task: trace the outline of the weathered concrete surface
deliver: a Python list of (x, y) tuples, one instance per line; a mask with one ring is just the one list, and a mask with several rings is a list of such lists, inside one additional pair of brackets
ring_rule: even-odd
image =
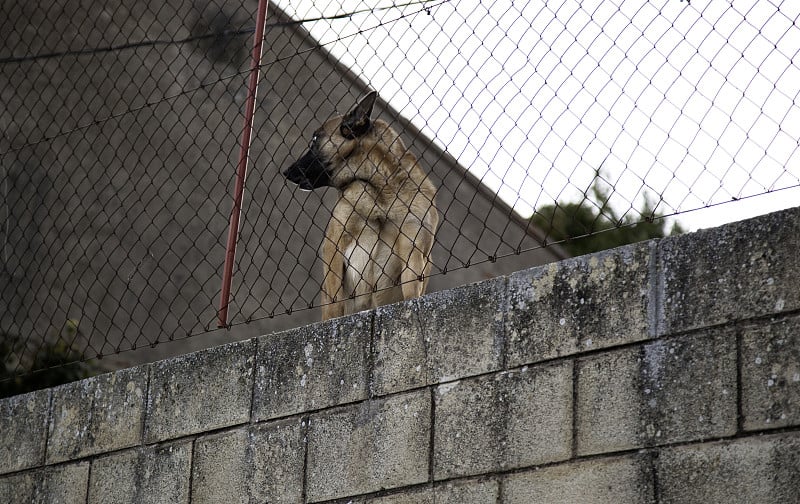
[(259, 346), (254, 399), (254, 418), (259, 421), (365, 399), (367, 395), (367, 358), (370, 349), (371, 313), (361, 313), (348, 318), (340, 318), (274, 335), (259, 338)]
[(421, 324), (417, 300), (410, 301), (379, 307), (375, 313), (375, 324), (373, 342), (373, 371), (370, 383), (372, 394), (380, 395), (427, 385), (429, 381), (428, 376), (427, 353), (425, 337)]
[(7, 504), (85, 504), (88, 485), (89, 469), (89, 462), (81, 462), (73, 464), (66, 464), (0, 478), (0, 502)]
[(305, 444), (305, 421), (291, 419), (235, 429), (231, 431), (198, 438), (195, 442), (193, 458), (192, 489), (192, 503), (197, 504), (269, 502), (302, 503), (302, 498)]
[(46, 425), (49, 408), (51, 390), (43, 390), (6, 398), (0, 400), (0, 474), (38, 466), (44, 462), (47, 429)]
[(438, 292), (418, 299), (420, 322), (427, 342), (428, 372), (429, 383), (437, 383), (501, 369), (504, 346), (504, 318), (506, 310), (506, 278), (502, 277), (447, 291)]
[(145, 443), (159, 441), (243, 423), (249, 421), (252, 396), (255, 342), (251, 340), (217, 347), (152, 364), (145, 430)]
[(458, 476), (465, 476), (568, 459), (571, 455), (572, 397), (572, 364), (568, 362), (563, 364), (525, 368), (521, 371), (503, 373), (441, 385), (435, 389), (434, 464), (434, 478), (438, 480)]
[(577, 451), (579, 455), (611, 452), (647, 446), (736, 434), (737, 424), (736, 397), (736, 338), (732, 331), (710, 331), (706, 334), (662, 340), (578, 360), (576, 431)]
[(788, 319), (761, 325), (751, 324), (742, 328), (741, 358), (742, 376), (742, 411), (745, 430), (755, 430), (800, 425), (800, 318), (794, 317)]
[(308, 439), (307, 478), (307, 498), (310, 502), (332, 499), (425, 482), (428, 478), (428, 454), (430, 440), (431, 400), (427, 389), (415, 393), (396, 395), (313, 415), (310, 420)]
[(508, 366), (512, 367), (593, 349), (642, 340), (648, 338), (648, 312), (650, 300), (649, 280), (653, 243), (645, 242), (591, 255), (567, 260), (512, 274), (509, 278), (508, 349)]
[(659, 288), (663, 303), (659, 335), (739, 320), (755, 316), (782, 313), (800, 308), (800, 255), (798, 251), (800, 232), (800, 207), (780, 212), (660, 241), (658, 248), (661, 276)]
[(144, 399), (147, 389), (148, 367), (138, 367), (103, 375), (58, 387), (53, 389), (52, 410), (49, 426), (47, 461), (53, 463), (129, 447), (141, 443), (144, 417)]
[(189, 488), (192, 447), (191, 441), (132, 449), (97, 458), (92, 463), (87, 504), (137, 504), (145, 502), (149, 504), (172, 504), (189, 502)]
[(532, 471), (509, 475), (503, 481), (503, 504), (545, 504), (560, 503), (583, 504), (646, 504), (655, 503), (653, 485), (653, 474), (648, 456), (637, 455), (624, 457), (562, 464)]
[(800, 437), (796, 434), (790, 435), (754, 437), (732, 441), (693, 445), (663, 450), (657, 461), (660, 503), (667, 504), (699, 504), (731, 502), (753, 504), (800, 503)]
[(463, 481), (450, 481), (445, 483), (415, 488), (378, 497), (369, 497), (358, 499), (350, 499), (340, 502), (354, 504), (497, 504), (499, 493), (499, 482), (495, 480), (467, 480)]

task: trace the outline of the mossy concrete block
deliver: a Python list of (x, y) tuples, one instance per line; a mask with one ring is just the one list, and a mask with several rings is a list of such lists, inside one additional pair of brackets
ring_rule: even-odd
[(7, 504), (85, 504), (87, 495), (89, 472), (89, 462), (80, 462), (72, 464), (66, 464), (8, 476), (0, 478), (0, 502)]
[(659, 484), (659, 503), (666, 504), (746, 503), (751, 504), (794, 503), (800, 502), (800, 438), (796, 433), (785, 433), (771, 436), (754, 437), (732, 441), (690, 445), (662, 450), (656, 464)]
[(800, 308), (800, 256), (797, 252), (800, 238), (800, 207), (706, 230), (659, 241), (660, 273), (659, 290), (663, 305), (658, 334), (667, 334), (765, 315), (783, 313)]
[(50, 390), (41, 390), (33, 392), (6, 398), (0, 399), (0, 474), (38, 466), (44, 463), (48, 413), (50, 405)]
[(420, 324), (424, 331), (427, 347), (428, 383), (438, 383), (502, 369), (502, 358), (504, 350), (504, 318), (506, 310), (506, 277), (501, 277), (454, 289), (430, 294), (418, 299)]
[(245, 427), (226, 432), (198, 438), (195, 443), (193, 460), (192, 503), (197, 504), (268, 502), (301, 503), (302, 497), (305, 445), (305, 429), (300, 420), (287, 420)]
[(641, 447), (730, 435), (737, 431), (737, 394), (736, 337), (731, 331), (713, 331), (706, 335), (659, 340), (636, 347), (597, 355), (578, 360), (577, 371), (576, 443), (578, 455), (605, 453)]
[(259, 343), (253, 415), (256, 420), (266, 420), (365, 399), (367, 395), (367, 364), (370, 347), (370, 336), (373, 314), (365, 312), (259, 338)]
[(334, 410), (322, 412), (311, 417), (308, 436), (307, 479), (307, 500), (311, 502), (327, 500), (374, 492), (380, 490), (422, 483), (428, 480), (428, 453), (430, 441), (431, 399), (427, 389), (415, 392), (390, 396), (386, 398), (368, 401)]
[(192, 449), (191, 441), (172, 444), (152, 446), (132, 449), (97, 458), (92, 463), (87, 504), (136, 504), (145, 502), (149, 504), (189, 503), (190, 472)]
[(648, 339), (649, 311), (652, 303), (649, 284), (653, 243), (640, 243), (559, 262), (515, 273), (509, 277), (509, 309), (507, 324), (508, 351), (507, 366), (512, 367), (584, 351)]
[(473, 475), (569, 459), (571, 453), (572, 431), (572, 362), (565, 362), (560, 364), (526, 368), (516, 372), (503, 372), (492, 375), (441, 385), (435, 389), (434, 476), (436, 480)]
[(70, 383), (53, 389), (52, 410), (49, 426), (47, 457), (48, 463), (54, 463), (134, 446), (141, 443), (148, 378), (148, 366), (140, 366)]
[(424, 333), (420, 321), (417, 300), (410, 300), (405, 302), (383, 306), (376, 309), (373, 343), (373, 370), (371, 380), (372, 395), (380, 395), (402, 391), (426, 385), (428, 381), (427, 352)]
[(742, 328), (742, 410), (744, 430), (757, 430), (800, 425), (800, 318), (794, 317), (774, 322), (749, 325)]
[(255, 350), (255, 340), (250, 340), (212, 348), (183, 356), (158, 362), (152, 365), (145, 431), (145, 442), (149, 443), (197, 433), (247, 422), (250, 418)]
[(511, 504), (591, 503), (596, 504), (648, 504), (655, 503), (653, 473), (649, 457), (644, 454), (624, 457), (600, 459), (562, 464), (506, 476), (503, 481), (503, 504)]

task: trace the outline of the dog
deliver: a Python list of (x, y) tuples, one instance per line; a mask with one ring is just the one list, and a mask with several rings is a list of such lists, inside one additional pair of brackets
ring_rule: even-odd
[(308, 152), (283, 172), (284, 176), (305, 191), (332, 186), (340, 192), (326, 230), (321, 249), (324, 273), (321, 296), (323, 321), (329, 319), (422, 295), (426, 289), (431, 268), (431, 252), (440, 215), (435, 204), (436, 188), (395, 131), (384, 120), (371, 118), (377, 95), (373, 90), (360, 100), (347, 114), (329, 119), (313, 133)]

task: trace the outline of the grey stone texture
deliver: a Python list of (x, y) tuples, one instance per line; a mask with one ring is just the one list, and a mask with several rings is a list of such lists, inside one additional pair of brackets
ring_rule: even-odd
[(566, 362), (561, 364), (524, 368), (519, 371), (502, 373), (440, 385), (435, 390), (434, 463), (434, 478), (438, 480), (452, 477), (465, 476), (569, 459), (571, 452), (572, 430), (572, 363)]
[(736, 395), (736, 336), (731, 330), (715, 330), (708, 333), (662, 340), (580, 359), (577, 364), (576, 447), (579, 455), (610, 452), (669, 443), (725, 436), (735, 434), (737, 426)]
[(0, 399), (0, 474), (38, 466), (44, 462), (47, 430), (46, 424), (48, 415), (51, 390), (42, 390), (7, 398)]
[(775, 436), (754, 437), (732, 441), (686, 446), (662, 450), (657, 462), (659, 489), (659, 502), (665, 504), (743, 503), (751, 504), (800, 503), (800, 437), (794, 433)]
[(435, 499), (434, 504), (497, 504), (500, 493), (500, 483), (496, 480), (463, 480), (461, 481), (451, 481), (436, 485), (433, 490)]
[(497, 504), (500, 492), (500, 486), (499, 481), (491, 479), (484, 479), (480, 480), (453, 480), (436, 484), (431, 484), (376, 497), (368, 497), (342, 500), (341, 503), (358, 504)]
[(648, 456), (637, 455), (561, 464), (531, 471), (509, 475), (503, 479), (503, 504), (546, 504), (559, 503), (582, 504), (655, 504), (653, 474)]
[(431, 399), (427, 389), (416, 392), (387, 397), (316, 414), (311, 417), (309, 428), (306, 484), (307, 500), (311, 502), (332, 499), (425, 482), (428, 478), (428, 466), (431, 420)]
[(0, 502), (7, 504), (85, 504), (88, 485), (89, 469), (89, 462), (80, 462), (78, 463), (61, 465), (13, 475), (5, 477), (0, 477)]
[(375, 323), (373, 341), (373, 369), (370, 382), (372, 394), (381, 395), (428, 385), (427, 351), (424, 333), (421, 324), (417, 299), (404, 302), (380, 307), (375, 312)]
[(793, 317), (788, 319), (773, 321), (767, 324), (750, 324), (742, 328), (741, 358), (742, 404), (743, 423), (746, 430), (755, 430), (800, 425), (800, 318)]
[(800, 308), (800, 290), (798, 286), (800, 266), (800, 256), (797, 252), (800, 233), (800, 207), (694, 233), (661, 240), (658, 248), (661, 272), (659, 291), (663, 304), (659, 334), (665, 334), (740, 320), (756, 316), (782, 313)]
[(437, 383), (501, 369), (504, 343), (504, 320), (506, 309), (506, 277), (489, 280), (463, 287), (431, 294), (418, 299), (420, 324), (423, 329), (427, 350), (429, 383)]
[(197, 504), (266, 502), (275, 503), (302, 503), (302, 498), (305, 445), (305, 421), (290, 419), (247, 427), (199, 438), (195, 442), (193, 457), (192, 503)]
[(145, 430), (145, 442), (159, 441), (243, 423), (250, 419), (255, 353), (255, 341), (250, 340), (217, 347), (152, 364)]
[(142, 366), (99, 376), (54, 388), (52, 392), (52, 410), (49, 426), (47, 461), (53, 463), (129, 447), (141, 443), (144, 417), (145, 397), (147, 392), (148, 368)]
[(159, 445), (132, 449), (97, 458), (92, 463), (87, 504), (137, 504), (145, 502), (149, 504), (181, 504), (189, 502), (190, 471), (192, 451), (192, 443), (187, 441), (173, 444)]
[(509, 307), (507, 328), (508, 348), (507, 366), (512, 367), (584, 351), (642, 340), (648, 338), (648, 320), (651, 298), (649, 284), (653, 243), (646, 242), (566, 260), (512, 274), (509, 278)]
[(256, 420), (264, 420), (366, 399), (368, 377), (367, 364), (369, 352), (372, 314), (368, 312), (345, 318), (340, 318), (285, 332), (259, 338), (259, 343), (253, 413)]

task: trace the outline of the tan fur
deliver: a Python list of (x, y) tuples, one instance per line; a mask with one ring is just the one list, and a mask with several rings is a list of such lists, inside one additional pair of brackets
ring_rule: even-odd
[[(338, 119), (332, 119), (322, 128), (333, 133), (321, 149), (331, 157), (334, 184), (343, 183), (341, 196), (335, 206), (327, 228), (322, 248), (324, 279), (322, 288), (323, 320), (419, 296), (425, 292), (431, 267), (430, 255), (439, 218), (434, 201), (436, 189), (393, 129), (382, 120), (375, 121), (372, 132), (364, 137), (349, 141), (338, 135)], [(358, 180), (346, 183), (354, 177), (366, 179), (369, 183)]]
[[(419, 296), (425, 292), (431, 268), (431, 251), (439, 218), (435, 205), (436, 188), (394, 130), (383, 120), (368, 120), (375, 97), (374, 93), (365, 98), (350, 114), (329, 119), (315, 133), (310, 152), (286, 171), (285, 175), (306, 189), (327, 186), (335, 187), (341, 192), (327, 227), (321, 250), (324, 273), (321, 297), (323, 320)], [(326, 178), (324, 184), (304, 178), (303, 165), (324, 168)]]

